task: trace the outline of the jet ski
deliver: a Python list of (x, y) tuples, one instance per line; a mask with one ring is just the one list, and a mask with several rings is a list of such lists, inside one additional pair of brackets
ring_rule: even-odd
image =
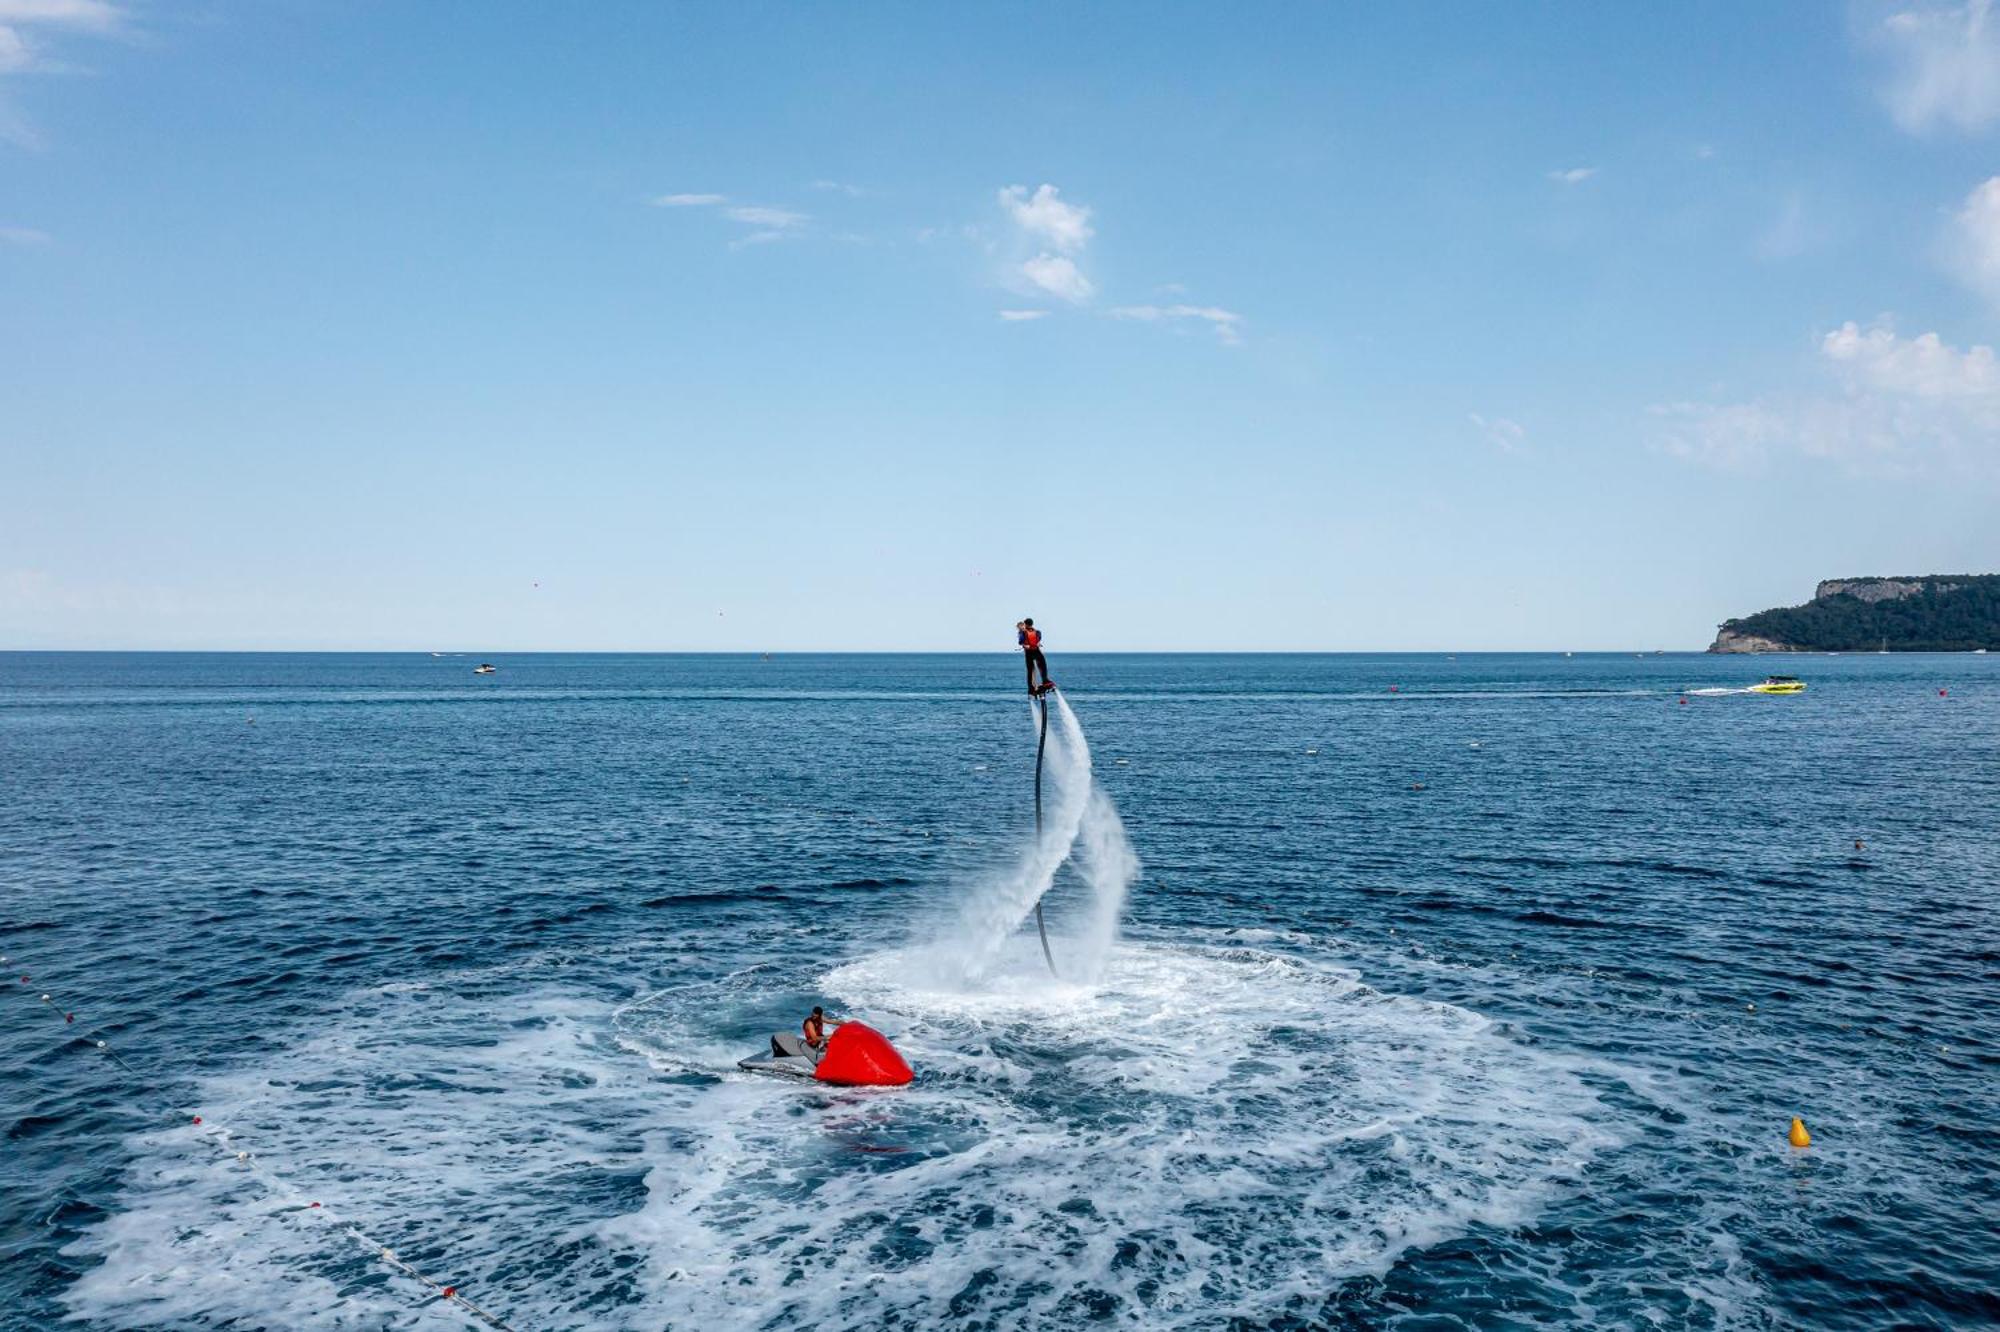
[(737, 1066), (743, 1071), (845, 1086), (901, 1086), (913, 1079), (912, 1070), (883, 1035), (864, 1024), (851, 1021), (836, 1025), (822, 1051), (812, 1051), (796, 1033), (773, 1033), (769, 1050), (740, 1060)]
[(814, 1079), (818, 1060), (814, 1053), (806, 1047), (802, 1036), (792, 1033), (775, 1033), (770, 1037), (770, 1051), (740, 1060), (737, 1067), (745, 1071), (808, 1079)]

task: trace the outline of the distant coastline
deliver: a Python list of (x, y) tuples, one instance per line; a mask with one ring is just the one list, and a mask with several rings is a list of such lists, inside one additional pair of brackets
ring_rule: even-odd
[(2000, 648), (2000, 575), (1961, 574), (1912, 577), (1868, 577), (1826, 580), (1818, 584), (1813, 599), (1804, 605), (1771, 609), (1722, 623), (1709, 653), (1892, 651), (1949, 652)]

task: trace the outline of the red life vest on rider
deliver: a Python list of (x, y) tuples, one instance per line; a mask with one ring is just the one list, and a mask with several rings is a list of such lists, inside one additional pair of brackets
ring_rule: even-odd
[(1039, 630), (1029, 627), (1025, 632), (1025, 646), (1030, 649), (1038, 649), (1042, 638)]

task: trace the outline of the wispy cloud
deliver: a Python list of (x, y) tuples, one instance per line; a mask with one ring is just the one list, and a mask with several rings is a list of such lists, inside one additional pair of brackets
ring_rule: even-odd
[(1118, 307), (1109, 312), (1114, 318), (1147, 322), (1167, 322), (1194, 321), (1207, 324), (1221, 342), (1233, 345), (1240, 343), (1243, 318), (1240, 314), (1219, 307), (1178, 304), (1169, 306), (1147, 305)]
[(714, 209), (730, 220), (752, 228), (730, 241), (730, 248), (734, 249), (789, 239), (801, 233), (811, 220), (809, 214), (786, 208), (753, 204), (732, 204), (727, 196), (715, 193), (675, 193), (656, 197), (651, 202), (655, 207)]
[[(125, 28), (126, 11), (106, 0), (0, 0), (0, 78), (16, 74), (61, 72), (68, 67), (50, 55), (45, 38), (54, 32), (100, 37), (114, 36)], [(30, 121), (18, 113), (8, 101), (4, 86), (0, 86), (0, 139), (31, 150), (41, 147), (41, 137)]]
[(1889, 14), (1867, 33), (1868, 42), (1885, 52), (1890, 71), (1880, 94), (1896, 123), (1908, 133), (1923, 133), (1942, 127), (1966, 131), (1983, 129), (2000, 119), (2000, 32), (1996, 30), (1991, 0), (1969, 0), (1962, 4), (1921, 3)]
[(781, 208), (751, 205), (730, 207), (724, 210), (726, 215), (733, 220), (758, 227), (781, 231), (799, 228), (810, 220), (807, 214)]
[(1516, 453), (1522, 450), (1526, 435), (1525, 428), (1513, 420), (1503, 417), (1487, 417), (1479, 413), (1468, 413), (1468, 419), (1490, 445), (1504, 453)]
[(860, 198), (868, 192), (861, 187), (847, 183), (829, 179), (820, 179), (810, 182), (810, 188), (816, 191), (840, 194), (850, 198)]
[(1045, 309), (1003, 309), (998, 311), (998, 317), (1004, 322), (1022, 322), (1038, 320), (1047, 316), (1051, 312)]
[(46, 232), (33, 228), (14, 226), (0, 226), (0, 243), (19, 246), (37, 246), (49, 244), (51, 238)]
[(1595, 176), (1599, 172), (1596, 167), (1579, 167), (1552, 170), (1546, 173), (1547, 179), (1563, 185), (1574, 185), (1579, 184)]
[(1818, 347), (1821, 367), (1833, 391), (1793, 398), (1774, 397), (1734, 403), (1673, 403), (1652, 408), (1666, 452), (1694, 462), (1726, 468), (1756, 468), (1783, 454), (1822, 459), (1859, 471), (1915, 472), (1941, 466), (2000, 473), (2000, 362), (1990, 347), (1978, 345), (1962, 350), (1944, 342), (1935, 332), (1904, 339), (1885, 323), (1863, 328), (1851, 321), (1823, 336)]
[(1810, 208), (1799, 191), (1792, 191), (1785, 196), (1771, 220), (1757, 239), (1756, 250), (1760, 257), (1770, 260), (1786, 260), (1823, 246), (1827, 236), (1827, 229), (1821, 217)]

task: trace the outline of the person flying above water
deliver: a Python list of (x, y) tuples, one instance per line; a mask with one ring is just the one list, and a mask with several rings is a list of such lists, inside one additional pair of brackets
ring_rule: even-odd
[[(1017, 644), (1023, 649), (1027, 670), (1028, 691), (1032, 697), (1046, 692), (1054, 686), (1049, 677), (1048, 667), (1041, 648), (1042, 637), (1031, 617), (1017, 623)], [(1038, 689), (1035, 681), (1036, 671), (1039, 666), (1042, 682)]]

